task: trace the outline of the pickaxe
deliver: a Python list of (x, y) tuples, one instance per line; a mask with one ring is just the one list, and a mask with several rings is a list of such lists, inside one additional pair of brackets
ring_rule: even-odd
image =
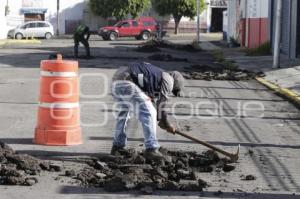
[(182, 136), (186, 138), (196, 142), (209, 148), (226, 156), (229, 157), (232, 162), (236, 162), (239, 158), (240, 145), (238, 145), (238, 148), (236, 154), (230, 153), (215, 146), (210, 144), (207, 142), (203, 141), (191, 136), (184, 133), (176, 129), (174, 133), (172, 134), (177, 134)]

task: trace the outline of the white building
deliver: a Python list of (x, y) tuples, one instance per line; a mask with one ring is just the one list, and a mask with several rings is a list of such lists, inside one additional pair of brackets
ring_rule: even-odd
[[(83, 18), (83, 11), (86, 6), (86, 0), (29, 0), (10, 0), (6, 1), (2, 0), (0, 2), (0, 21), (1, 27), (0, 34), (0, 38), (5, 38), (7, 33), (9, 29), (13, 28), (27, 21), (34, 20), (42, 20), (49, 21), (54, 27), (56, 31), (59, 26), (59, 33), (62, 34), (69, 33)], [(59, 2), (59, 23), (57, 26), (57, 2)], [(5, 16), (4, 10), (7, 5), (9, 9), (9, 13)]]
[(206, 32), (222, 32), (223, 30), (223, 12), (228, 9), (227, 8), (228, 0), (205, 0), (207, 5), (207, 7), (205, 11), (201, 14), (201, 21), (202, 21), (201, 25), (201, 29), (206, 30)]

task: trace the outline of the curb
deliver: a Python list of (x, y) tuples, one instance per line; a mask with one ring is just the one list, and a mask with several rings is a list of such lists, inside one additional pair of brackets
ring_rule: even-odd
[(278, 93), (284, 96), (292, 101), (298, 105), (300, 105), (300, 95), (299, 93), (286, 88), (283, 88), (264, 79), (260, 77), (256, 77), (255, 79), (262, 84), (272, 90), (273, 90)]

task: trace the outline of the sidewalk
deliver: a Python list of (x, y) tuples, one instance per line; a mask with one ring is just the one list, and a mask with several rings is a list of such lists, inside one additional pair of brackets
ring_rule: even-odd
[[(255, 79), (264, 85), (269, 88), (297, 103), (300, 104), (300, 59), (290, 60), (282, 56), (281, 59), (281, 69), (272, 69), (273, 61), (273, 56), (247, 56), (238, 48), (233, 48), (229, 49), (225, 48), (218, 48), (224, 55), (225, 59), (234, 61), (237, 66), (241, 69), (256, 72), (264, 72), (265, 77), (261, 78), (257, 78)], [(202, 49), (208, 50), (215, 48), (212, 46), (216, 46), (216, 51), (218, 47), (210, 42), (205, 42), (211, 44), (207, 45), (205, 44), (209, 48), (203, 48), (206, 47), (201, 45)]]
[(2, 40), (1, 38), (0, 43), (0, 48), (8, 45), (17, 44), (41, 44), (41, 41), (36, 39), (24, 39), (20, 40), (12, 39), (4, 39)]
[(275, 69), (271, 71), (265, 73), (266, 76), (263, 78), (257, 78), (257, 80), (266, 86), (275, 91), (283, 95), (298, 104), (300, 104), (300, 66), (284, 69)]

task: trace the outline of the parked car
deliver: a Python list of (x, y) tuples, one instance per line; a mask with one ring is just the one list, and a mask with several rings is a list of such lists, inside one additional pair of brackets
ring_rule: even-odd
[(105, 40), (115, 40), (119, 37), (134, 37), (138, 40), (148, 40), (153, 34), (157, 34), (158, 28), (158, 24), (154, 18), (150, 17), (144, 17), (134, 20), (126, 20), (120, 21), (113, 26), (109, 26), (103, 27), (98, 30), (98, 35), (102, 37)]
[(8, 34), (8, 38), (12, 38), (21, 39), (25, 37), (33, 37), (42, 38), (51, 39), (54, 34), (54, 30), (52, 25), (48, 22), (44, 21), (30, 21), (16, 27), (16, 28), (9, 30)]

